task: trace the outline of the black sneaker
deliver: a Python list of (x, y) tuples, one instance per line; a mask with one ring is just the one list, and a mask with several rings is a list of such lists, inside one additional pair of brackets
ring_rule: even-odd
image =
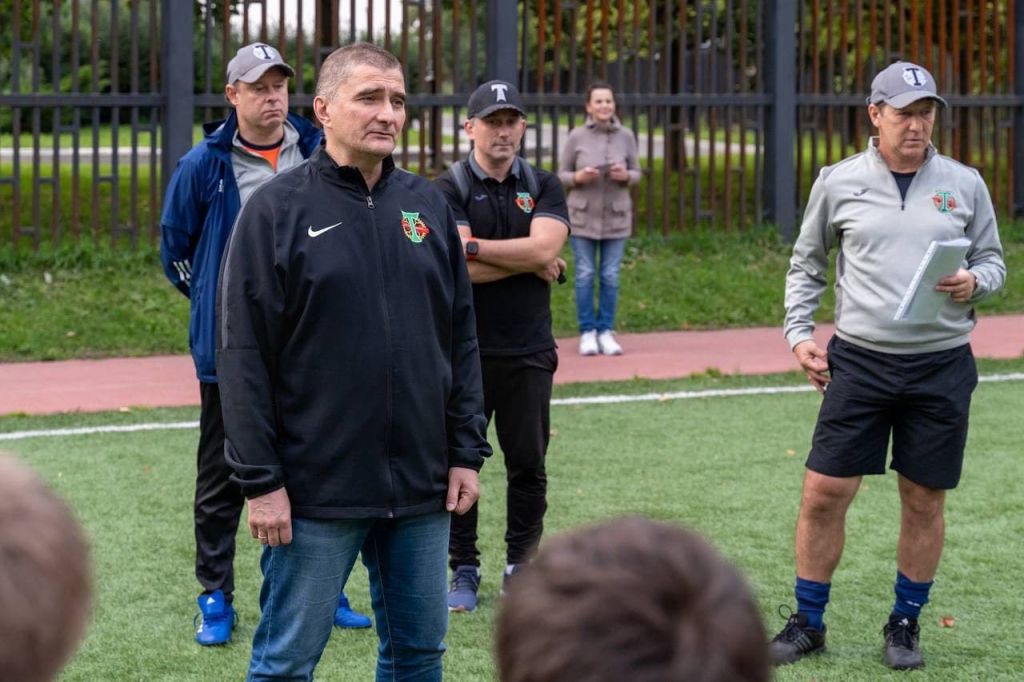
[[(808, 655), (825, 651), (825, 626), (820, 630), (808, 626), (806, 614), (790, 612), (785, 628), (770, 642), (770, 653), (773, 664), (777, 666), (795, 662)], [(780, 616), (785, 616), (780, 606)]]
[(521, 563), (513, 564), (506, 568), (503, 574), (502, 583), (500, 594), (501, 597), (506, 597), (510, 584), (514, 581), (515, 577), (525, 564)]
[(908, 670), (923, 667), (924, 663), (922, 654), (919, 648), (919, 640), (920, 628), (916, 620), (912, 620), (904, 616), (893, 614), (883, 629), (885, 641), (884, 664), (890, 668), (898, 670)]

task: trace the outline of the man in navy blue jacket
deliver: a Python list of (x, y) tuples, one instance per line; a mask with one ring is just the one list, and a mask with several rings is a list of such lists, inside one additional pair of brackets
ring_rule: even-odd
[[(200, 385), (201, 411), (195, 503), (196, 575), (203, 589), (198, 601), (202, 617), (195, 636), (200, 645), (214, 645), (229, 642), (236, 618), (232, 604), (235, 537), (244, 498), (238, 486), (229, 480), (230, 470), (224, 458), (224, 429), (215, 364), (215, 303), (221, 258), (239, 210), (258, 186), (279, 172), (300, 164), (320, 144), (321, 132), (307, 120), (288, 112), (288, 81), (295, 73), (274, 48), (261, 42), (242, 47), (228, 65), (225, 95), (235, 110), (226, 120), (204, 125), (206, 137), (180, 160), (167, 190), (162, 217), (161, 259), (168, 278), (191, 302), (189, 341)], [(342, 593), (335, 622), (342, 627), (370, 627), (369, 618), (351, 611)]]

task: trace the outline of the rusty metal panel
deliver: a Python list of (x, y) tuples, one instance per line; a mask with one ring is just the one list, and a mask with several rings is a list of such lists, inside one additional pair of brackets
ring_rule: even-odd
[(989, 185), (998, 211), (1008, 214), (1013, 208), (1012, 165), (1006, 152), (1013, 146), (1012, 121), (1018, 103), (1013, 93), (1014, 1), (983, 2), (979, 0), (871, 0), (856, 3), (843, 0), (801, 0), (798, 14), (800, 43), (798, 59), (800, 114), (798, 118), (797, 171), (801, 205), (819, 169), (863, 148), (872, 132), (863, 101), (875, 73), (892, 61), (902, 59), (919, 62), (934, 73), (940, 92), (950, 103), (950, 109), (940, 112), (932, 140), (941, 151), (979, 169)]

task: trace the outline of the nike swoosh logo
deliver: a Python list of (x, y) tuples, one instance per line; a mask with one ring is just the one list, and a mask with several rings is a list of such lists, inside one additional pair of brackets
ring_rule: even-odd
[(481, 201), (486, 199), (488, 195), (484, 194), (479, 194), (481, 195), (475, 195), (474, 198), (477, 201)]
[(316, 230), (315, 231), (311, 224), (308, 228), (308, 233), (309, 237), (314, 238), (332, 229), (341, 225), (343, 221), (339, 221), (338, 223)]
[(852, 196), (859, 197), (865, 194), (871, 188), (864, 188), (852, 194), (854, 195)]

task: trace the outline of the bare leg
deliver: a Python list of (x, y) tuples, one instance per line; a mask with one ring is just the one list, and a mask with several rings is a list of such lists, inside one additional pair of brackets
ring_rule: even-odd
[(934, 579), (944, 545), (944, 504), (946, 491), (929, 488), (919, 485), (900, 475), (898, 480), (901, 500), (901, 526), (897, 552), (898, 569), (909, 579), (916, 582), (929, 582)]
[(845, 536), (845, 518), (847, 510), (855, 495), (862, 477), (839, 478), (824, 475), (808, 469), (805, 474), (803, 493), (796, 531), (796, 567), (798, 577), (824, 583), (829, 583), (842, 554)]

